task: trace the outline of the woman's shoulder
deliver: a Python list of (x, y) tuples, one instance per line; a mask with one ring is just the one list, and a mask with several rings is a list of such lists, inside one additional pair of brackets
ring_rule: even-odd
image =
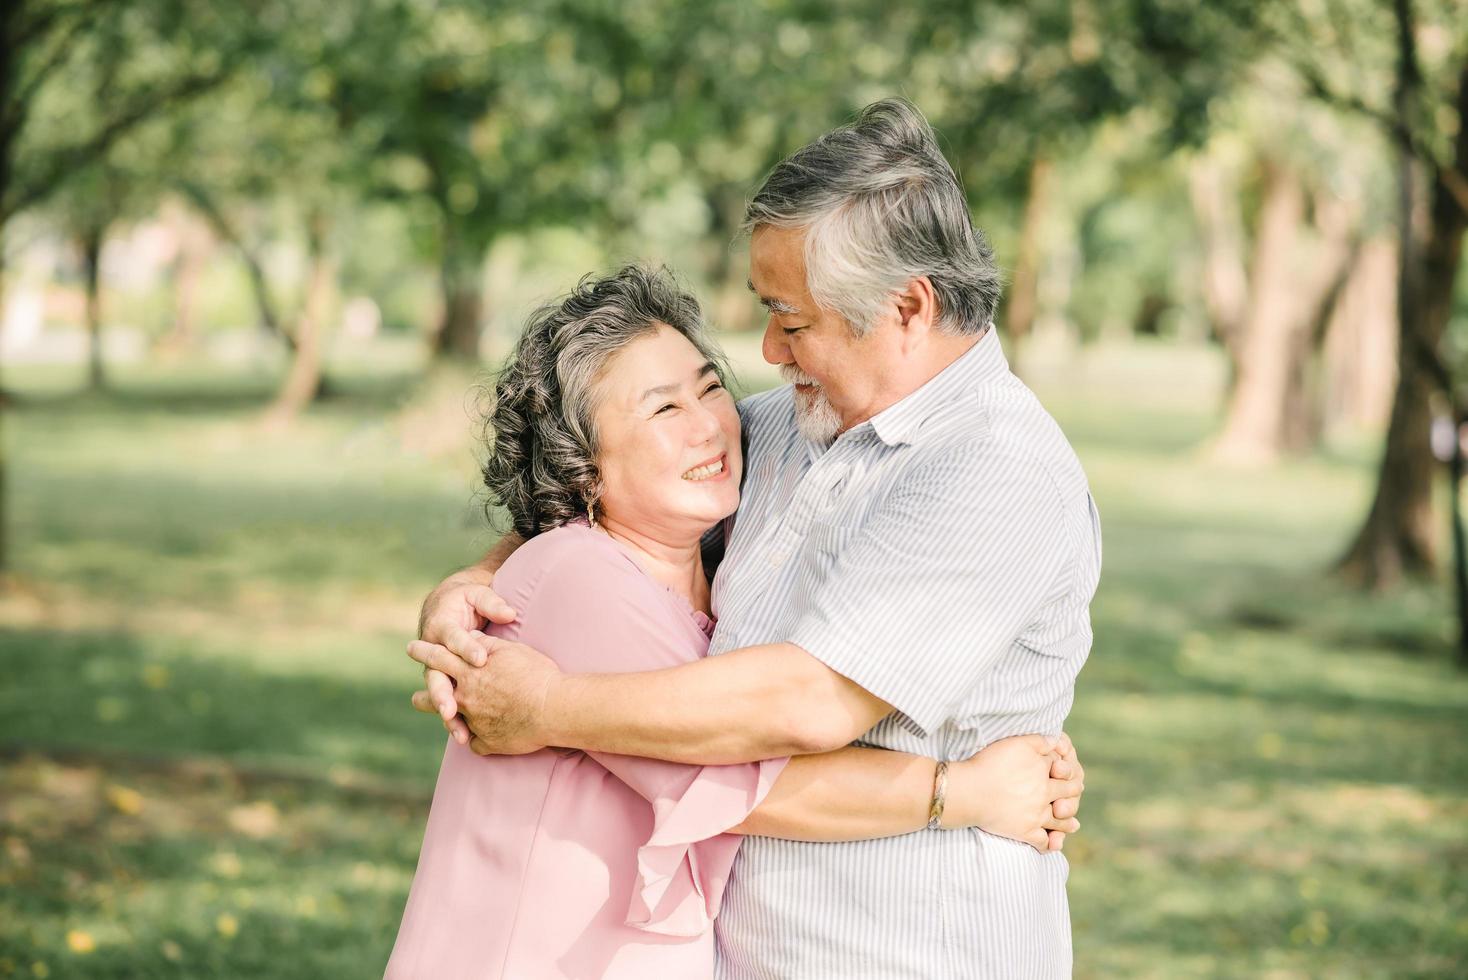
[(669, 591), (649, 577), (613, 539), (580, 523), (539, 534), (516, 550), (497, 575), (493, 588), (515, 608), (518, 614), (512, 638), (541, 650), (568, 671), (591, 671), (642, 669), (675, 665), (701, 656), (700, 631), (670, 597)]
[(635, 583), (643, 577), (632, 561), (610, 538), (581, 522), (572, 522), (536, 535), (517, 548), (496, 574), (494, 587), (503, 597), (512, 592), (525, 599), (534, 593), (548, 588), (559, 591), (595, 586), (603, 590), (613, 583)]

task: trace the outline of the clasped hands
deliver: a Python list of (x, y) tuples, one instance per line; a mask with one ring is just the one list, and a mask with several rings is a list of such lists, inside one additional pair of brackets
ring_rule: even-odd
[[(425, 687), (411, 696), (415, 709), (438, 715), (454, 740), (480, 755), (530, 754), (555, 742), (546, 724), (548, 697), (565, 676), (552, 660), (530, 647), (484, 633), (488, 623), (514, 623), (515, 611), (486, 584), (467, 573), (447, 579), (426, 601), (418, 639), (408, 645), (408, 656), (424, 666)], [(951, 778), (944, 827), (977, 827), (992, 834), (1022, 841), (1042, 851), (1062, 849), (1066, 835), (1080, 828), (1076, 818), (1085, 775), (1070, 739), (1064, 733), (1057, 738), (1024, 734), (996, 741), (970, 759), (950, 764)]]

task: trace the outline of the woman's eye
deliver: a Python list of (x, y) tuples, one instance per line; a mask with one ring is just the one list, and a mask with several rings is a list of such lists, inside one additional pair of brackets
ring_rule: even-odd
[(656, 411), (654, 415), (660, 415), (673, 409), (677, 406), (669, 402), (669, 404), (663, 406)]
[(721, 383), (714, 382), (707, 387), (704, 392), (705, 395), (713, 391), (722, 390), (723, 387)]

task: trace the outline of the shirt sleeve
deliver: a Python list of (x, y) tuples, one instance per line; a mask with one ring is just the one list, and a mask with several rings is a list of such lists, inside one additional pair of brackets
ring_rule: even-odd
[[(696, 937), (709, 928), (717, 912), (742, 837), (725, 832), (742, 822), (762, 802), (787, 762), (786, 758), (737, 765), (699, 766), (604, 753), (587, 754), (651, 804), (653, 819), (651, 834), (637, 852), (637, 877), (627, 914), (626, 924), (657, 934)], [(703, 651), (678, 640), (690, 627), (671, 618), (688, 615), (657, 593), (640, 571), (604, 547), (582, 549), (577, 558), (564, 558), (541, 574), (524, 620), (527, 627), (523, 640), (552, 658), (564, 671), (604, 673), (655, 670), (697, 660)]]
[(1058, 593), (1070, 552), (1060, 492), (1038, 463), (1021, 458), (982, 454), (968, 447), (920, 465), (860, 527), (857, 538), (838, 550), (822, 586), (813, 592), (787, 639), (898, 710), (903, 726), (921, 736), (931, 732)]

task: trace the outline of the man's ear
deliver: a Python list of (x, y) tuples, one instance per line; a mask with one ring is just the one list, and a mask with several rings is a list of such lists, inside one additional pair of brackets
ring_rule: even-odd
[(924, 342), (935, 328), (938, 311), (937, 299), (930, 278), (924, 276), (911, 280), (896, 298), (897, 308), (904, 337), (904, 347)]

